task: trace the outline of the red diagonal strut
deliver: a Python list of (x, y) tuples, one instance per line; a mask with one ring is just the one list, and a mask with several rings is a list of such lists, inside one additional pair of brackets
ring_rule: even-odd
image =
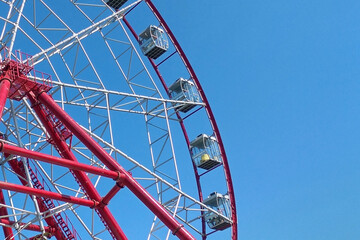
[(0, 83), (0, 121), (2, 116), (2, 115), (4, 107), (5, 107), (6, 100), (10, 89), (10, 84), (11, 86), (10, 80), (5, 76), (1, 76)]
[(83, 164), (78, 162), (74, 162), (70, 160), (57, 157), (26, 149), (4, 143), (0, 141), (0, 152), (21, 156), (27, 158), (35, 159), (41, 161), (61, 166), (69, 168), (69, 169), (83, 171), (114, 179), (114, 180), (118, 180), (121, 178), (121, 174), (118, 172), (87, 165), (88, 164)]
[[(57, 149), (59, 153), (63, 158), (71, 160), (76, 163), (78, 162), (74, 154), (70, 151), (69, 147), (66, 142), (58, 133), (53, 127), (47, 118), (42, 105), (35, 99), (35, 95), (30, 91), (27, 96), (32, 104), (32, 106), (40, 120), (46, 129), (54, 145)], [(109, 231), (113, 238), (124, 240), (128, 239), (125, 235), (107, 206), (104, 206), (94, 210), (96, 210), (99, 214), (99, 216), (106, 227)], [(101, 203), (102, 198), (92, 184), (91, 181), (85, 173), (81, 171), (74, 170), (73, 173), (75, 178), (78, 182), (81, 188), (82, 188), (89, 198)], [(41, 92), (46, 94), (52, 102), (54, 101), (51, 97), (44, 92)]]
[[(13, 237), (13, 233), (12, 228), (3, 226), (3, 228), (4, 234), (7, 239), (12, 239)], [(1, 207), (0, 210), (1, 220), (9, 221), (7, 208), (3, 207)], [(5, 201), (4, 197), (3, 192), (4, 191), (0, 190), (0, 203), (5, 205)]]
[(182, 225), (178, 223), (174, 217), (158, 202), (125, 170), (94, 140), (81, 128), (79, 124), (74, 120), (59, 106), (56, 103), (46, 92), (40, 92), (37, 99), (51, 111), (90, 151), (111, 170), (118, 171), (126, 176), (126, 181), (124, 181), (124, 185), (138, 197), (175, 235), (181, 239), (195, 239)]
[[(5, 225), (9, 225), (10, 226), (14, 224), (18, 224), (22, 227), (27, 230), (32, 231), (42, 232), (42, 230), (40, 226), (38, 225), (18, 222), (7, 220), (9, 219), (2, 219), (4, 218), (0, 219), (0, 223)], [(44, 228), (45, 232), (52, 233), (54, 233), (55, 229), (50, 227), (46, 227), (46, 225)]]
[[(24, 169), (23, 162), (19, 161), (15, 158), (8, 161), (9, 164), (11, 168), (17, 175), (21, 183), (25, 186), (29, 183), (24, 179), (26, 179), (26, 175)], [(55, 230), (53, 234), (57, 240), (64, 240), (66, 239), (64, 235), (61, 231), (59, 226), (58, 226), (54, 217), (48, 217), (46, 218), (45, 219), (46, 223)], [(45, 199), (43, 198), (39, 198), (35, 199), (37, 200), (39, 207), (42, 212), (49, 210), (41, 199)], [(10, 154), (4, 153), (5, 158), (9, 158)]]
[(72, 203), (93, 208), (97, 206), (98, 202), (86, 199), (79, 198), (53, 192), (44, 190), (37, 189), (30, 187), (15, 184), (7, 182), (0, 181), (0, 189), (3, 189), (22, 193), (43, 197), (49, 198), (65, 202)]
[[(8, 79), (4, 74), (0, 79), (0, 113), (1, 115), (10, 90), (11, 91), (10, 98), (20, 100), (26, 95), (30, 101), (33, 108), (50, 138), (49, 141), (56, 149), (62, 158), (70, 160), (75, 163), (79, 163), (66, 141), (73, 133), (112, 173), (119, 173), (120, 181), (103, 199), (101, 197), (88, 177), (80, 168), (86, 166), (74, 165), (68, 165), (76, 180), (89, 199), (82, 199), (24, 186), (4, 182), (0, 182), (0, 189), (5, 189), (58, 200), (93, 207), (97, 206), (95, 209), (106, 227), (113, 238), (123, 240), (127, 239), (117, 222), (106, 205), (109, 200), (115, 195), (122, 186), (126, 186), (131, 191), (180, 239), (189, 240), (195, 239), (182, 225), (178, 223), (174, 217), (158, 202), (126, 171), (93, 139), (62, 109), (56, 103), (47, 93), (51, 87), (28, 79), (27, 77), (28, 71), (22, 70), (24, 66), (28, 69), (32, 69), (32, 67), (12, 60), (8, 64), (4, 61), (6, 67), (4, 72), (14, 73)], [(17, 167), (17, 161), (12, 159), (9, 163)], [(96, 170), (87, 168), (87, 170)], [(98, 204), (103, 200), (102, 204)]]

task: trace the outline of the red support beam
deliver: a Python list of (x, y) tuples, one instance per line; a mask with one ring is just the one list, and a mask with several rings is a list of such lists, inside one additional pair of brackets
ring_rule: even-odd
[(125, 186), (123, 185), (122, 185), (120, 181), (118, 182), (117, 182), (113, 188), (104, 196), (100, 204), (107, 205), (108, 205), (108, 204), (113, 197)]
[(181, 239), (191, 240), (195, 239), (168, 211), (145, 190), (130, 174), (121, 167), (119, 163), (114, 160), (104, 149), (81, 128), (79, 124), (74, 120), (45, 92), (41, 92), (38, 96), (38, 100), (48, 108), (86, 147), (101, 161), (111, 170), (118, 171), (127, 177), (123, 183), (131, 191), (172, 231), (174, 235)]
[[(49, 228), (54, 229), (52, 235), (54, 235), (57, 240), (61, 240), (65, 239), (64, 235), (56, 224), (57, 224), (54, 218), (53, 217), (49, 217), (45, 219), (46, 223), (49, 224), (50, 227), (47, 228), (51, 229)], [(18, 167), (17, 160), (10, 160), (9, 163), (11, 167), (18, 175), (18, 177), (20, 181), (24, 186), (28, 183), (23, 179), (26, 179), (25, 173), (19, 168)], [(49, 210), (44, 206), (45, 204), (39, 199), (37, 199), (38, 204), (41, 211), (44, 211)], [(3, 227), (5, 236), (11, 236), (12, 234), (12, 230), (11, 228)], [(8, 77), (3, 77), (2, 80), (9, 81), (10, 81)], [(5, 212), (7, 216), (7, 210), (5, 207), (1, 216)], [(2, 218), (0, 221), (8, 221), (8, 218)], [(5, 158), (9, 157), (10, 154), (4, 153)], [(5, 204), (3, 197), (2, 191), (0, 191), (2, 195), (2, 203)], [(0, 139), (4, 139), (4, 138), (3, 134), (2, 136), (1, 134)], [(11, 237), (7, 237), (8, 239), (12, 239)], [(0, 95), (0, 99), (1, 97), (3, 95)], [(0, 115), (1, 117), (1, 113), (0, 111)], [(6, 96), (8, 95), (7, 93)]]
[[(69, 147), (65, 141), (61, 139), (57, 132), (54, 130), (46, 116), (44, 110), (40, 107), (40, 103), (36, 100), (33, 92), (29, 92), (28, 97), (32, 104), (32, 106), (40, 120), (43, 124), (47, 132), (58, 150), (59, 154), (64, 158), (72, 161), (77, 163), (78, 162), (74, 154), (71, 152)], [(97, 212), (107, 228), (109, 229), (110, 233), (113, 238), (122, 240), (126, 240), (127, 238), (116, 220), (107, 206), (101, 206), (96, 209)], [(93, 199), (98, 202), (101, 202), (102, 198), (97, 191), (86, 174), (82, 171), (74, 170), (73, 172), (78, 182), (81, 187), (85, 192), (90, 199)], [(49, 101), (54, 101), (50, 96), (45, 93), (51, 100)]]
[[(9, 227), (3, 226), (4, 235), (6, 239), (11, 239), (15, 236), (13, 236), (13, 232), (11, 228)], [(2, 219), (0, 219), (1, 220), (9, 221), (7, 208), (5, 207), (0, 207), (0, 214), (2, 217)], [(0, 189), (0, 203), (5, 205), (5, 200), (2, 189), (1, 191)]]
[[(0, 224), (2, 224), (10, 226), (14, 224), (19, 224), (21, 227), (25, 226), (24, 229), (31, 231), (43, 232), (40, 226), (39, 225), (17, 222), (2, 218), (1, 220), (0, 218)], [(50, 227), (46, 227), (46, 225), (44, 228), (45, 232), (53, 234), (55, 231), (55, 229)]]
[[(87, 165), (69, 160), (29, 150), (0, 142), (0, 152), (7, 154), (17, 155), (23, 157), (30, 158), (49, 163), (69, 168), (69, 169), (87, 172), (106, 177), (111, 178), (117, 181), (114, 187), (110, 190), (108, 194), (102, 198), (101, 206), (107, 205), (112, 198), (117, 194), (119, 190), (125, 186), (121, 184), (125, 178), (124, 174), (118, 172)], [(1, 190), (0, 192), (0, 202), (1, 200)], [(0, 213), (1, 215), (1, 208)]]
[(0, 83), (0, 121), (2, 116), (2, 115), (6, 102), (7, 98), (10, 88), (11, 84), (10, 79), (4, 76), (1, 76)]
[(84, 164), (77, 162), (72, 161), (68, 159), (65, 159), (49, 155), (34, 151), (29, 150), (0, 142), (0, 152), (3, 152), (9, 154), (21, 156), (27, 158), (35, 159), (41, 161), (61, 166), (74, 170), (82, 171), (114, 179), (115, 180), (121, 180), (122, 176), (119, 172), (109, 170)]
[[(13, 159), (9, 161), (8, 162), (12, 170), (17, 174), (20, 181), (25, 187), (29, 183), (24, 179), (26, 179), (26, 175), (23, 168), (22, 164), (24, 164), (22, 162), (17, 160), (18, 159)], [(46, 223), (55, 230), (53, 235), (54, 235), (57, 240), (66, 240), (66, 239), (60, 228), (57, 224), (56, 220), (52, 217), (48, 217), (46, 218), (45, 219)], [(38, 203), (41, 212), (45, 212), (49, 209), (45, 206), (45, 204), (41, 199), (43, 198), (37, 198), (36, 200)], [(6, 153), (4, 154), (5, 158), (6, 158), (10, 156), (11, 155)]]
[(56, 193), (50, 191), (42, 190), (16, 184), (5, 182), (0, 181), (0, 189), (3, 189), (22, 193), (42, 197), (53, 199), (65, 202), (76, 204), (93, 208), (97, 206), (99, 202), (98, 202), (91, 200), (79, 198), (62, 194)]

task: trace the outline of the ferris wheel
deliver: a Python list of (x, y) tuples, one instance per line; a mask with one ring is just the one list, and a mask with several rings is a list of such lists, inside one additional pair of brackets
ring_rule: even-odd
[(0, 0), (0, 164), (1, 168), (0, 187), (0, 235), (5, 239), (226, 239), (237, 239), (237, 219), (233, 186), (228, 162), (217, 124), (199, 80), (178, 42), (165, 21), (151, 0), (72, 0), (68, 1), (24, 0)]

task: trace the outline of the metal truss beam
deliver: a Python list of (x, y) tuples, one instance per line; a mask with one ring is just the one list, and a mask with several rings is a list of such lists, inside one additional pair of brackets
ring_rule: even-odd
[(80, 41), (81, 40), (111, 24), (112, 22), (121, 18), (122, 18), (123, 13), (130, 8), (136, 3), (141, 1), (142, 0), (138, 0), (138, 1), (128, 6), (120, 11), (116, 12), (111, 15), (92, 25), (84, 29), (79, 32), (74, 34), (68, 38), (33, 56), (30, 60), (35, 65), (42, 61), (48, 57), (60, 52), (62, 50), (71, 46), (75, 43)]
[(56, 193), (49, 191), (37, 189), (30, 187), (15, 184), (7, 182), (0, 181), (0, 189), (3, 189), (18, 192), (36, 196), (41, 197), (49, 198), (61, 201), (80, 205), (90, 207), (96, 207), (99, 203), (94, 200), (89, 200), (75, 197), (62, 194)]
[[(29, 99), (34, 107), (34, 109), (40, 120), (44, 125), (47, 131), (50, 136), (54, 141), (54, 143), (58, 150), (61, 156), (67, 159), (70, 159), (74, 162), (78, 162), (76, 158), (73, 153), (69, 149), (69, 147), (65, 141), (61, 140), (60, 136), (54, 130), (47, 120), (44, 112), (37, 101), (31, 91), (29, 95)], [(100, 217), (103, 221), (106, 227), (108, 227), (111, 235), (115, 238), (120, 239), (127, 239), (127, 238), (110, 211), (106, 206), (96, 209)], [(84, 172), (75, 170), (74, 172), (73, 170), (74, 176), (80, 185), (80, 186), (89, 197), (90, 198), (98, 202), (101, 202), (101, 197), (88, 177)], [(56, 106), (58, 106), (50, 96), (46, 94)], [(49, 110), (54, 113), (51, 109)]]
[(126, 181), (124, 181), (125, 186), (137, 196), (153, 213), (159, 217), (163, 222), (173, 233), (181, 239), (195, 239), (182, 225), (178, 223), (174, 217), (157, 201), (126, 171), (94, 140), (59, 106), (56, 103), (49, 95), (42, 91), (38, 96), (38, 100), (48, 108), (51, 112), (55, 114), (58, 119), (62, 121), (62, 122), (91, 152), (111, 170), (118, 171), (126, 176)]
[(2, 116), (2, 115), (5, 105), (8, 94), (10, 89), (10, 84), (11, 86), (10, 80), (6, 77), (2, 77), (2, 79), (0, 81), (0, 121)]
[(37, 152), (14, 146), (0, 142), (0, 151), (9, 154), (18, 155), (23, 157), (30, 158), (41, 161), (61, 166), (66, 167), (72, 170), (82, 171), (110, 178), (116, 180), (120, 179), (120, 173), (118, 172), (87, 165), (88, 164), (83, 164), (78, 162), (74, 162), (68, 159), (65, 159)]
[[(38, 225), (18, 222), (7, 220), (9, 219), (0, 219), (0, 225), (13, 226), (14, 224), (18, 224), (20, 227), (21, 228), (31, 231), (42, 232), (42, 230), (40, 226)], [(50, 233), (54, 233), (55, 231), (55, 229), (50, 227), (46, 227), (46, 225), (44, 228), (45, 232)]]

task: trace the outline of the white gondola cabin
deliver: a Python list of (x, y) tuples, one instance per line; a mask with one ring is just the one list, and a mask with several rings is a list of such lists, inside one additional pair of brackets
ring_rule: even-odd
[(106, 2), (107, 5), (112, 8), (116, 10), (117, 10), (129, 0), (110, 0)]
[(220, 154), (218, 142), (214, 136), (209, 136), (205, 134), (201, 134), (194, 140), (190, 143), (191, 148), (192, 152), (192, 158), (195, 164), (198, 168), (200, 168), (208, 170), (212, 168), (221, 164), (222, 162), (221, 154)]
[[(189, 80), (182, 78), (178, 78), (169, 88), (169, 92), (172, 100), (182, 101), (189, 102), (200, 102), (200, 98), (195, 86), (193, 82)], [(176, 110), (178, 110), (185, 113), (192, 109), (192, 108), (196, 106), (197, 105), (189, 103), (185, 104), (180, 104), (180, 103), (174, 105)]]
[(139, 39), (140, 47), (144, 55), (148, 57), (153, 59), (157, 59), (160, 56), (165, 52), (166, 52), (169, 47), (169, 43), (166, 35), (164, 31), (164, 30), (159, 27), (152, 25), (151, 25), (139, 35)]
[(231, 226), (231, 223), (229, 219), (231, 218), (230, 203), (229, 196), (227, 195), (223, 195), (219, 193), (215, 192), (212, 192), (208, 197), (208, 198), (203, 201), (204, 204), (210, 207), (217, 212), (228, 218), (228, 219), (225, 218), (215, 213), (208, 211), (205, 215), (205, 220), (210, 228), (213, 229), (219, 230), (223, 230)]

